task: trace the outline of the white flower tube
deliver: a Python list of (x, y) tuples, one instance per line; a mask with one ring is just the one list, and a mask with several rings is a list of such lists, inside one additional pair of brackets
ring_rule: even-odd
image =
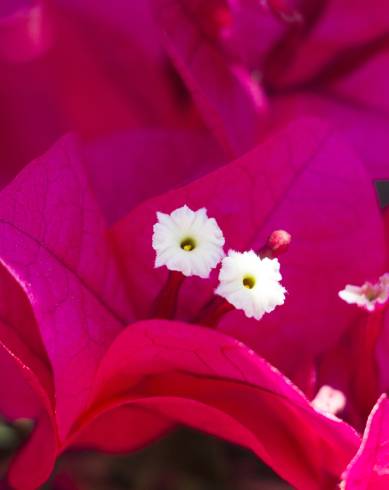
[(173, 211), (170, 215), (165, 213), (157, 212), (158, 221), (154, 226), (152, 245), (156, 253), (155, 267), (165, 266), (172, 271), (178, 271), (187, 276), (198, 276), (202, 278), (208, 278), (212, 269), (216, 266), (224, 256), (223, 247), (225, 240), (222, 232), (214, 218), (208, 218), (205, 207), (194, 212), (186, 205)]
[(349, 304), (355, 304), (371, 312), (375, 310), (380, 305), (382, 305), (388, 301), (389, 297), (389, 273), (384, 273), (376, 283), (366, 282), (361, 286), (350, 285), (346, 285), (346, 287), (338, 293), (340, 298)]
[(280, 273), (280, 265), (278, 259), (261, 258), (253, 251), (247, 251), (242, 253), (230, 250), (227, 257), (223, 259), (219, 277), (219, 285), (215, 292), (221, 296), (238, 309), (242, 309), (248, 318), (253, 317), (258, 320), (266, 313), (273, 311), (276, 307), (284, 303), (286, 290), (280, 283), (282, 277)]

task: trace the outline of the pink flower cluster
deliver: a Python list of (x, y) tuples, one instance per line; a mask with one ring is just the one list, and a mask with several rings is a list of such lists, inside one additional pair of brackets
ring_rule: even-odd
[[(34, 431), (9, 465), (8, 479), (14, 489), (36, 489), (50, 476), (57, 457), (70, 447), (96, 448), (110, 453), (139, 449), (182, 423), (248, 448), (297, 489), (381, 490), (389, 487), (389, 323), (387, 282), (389, 214), (378, 202), (373, 181), (389, 179), (389, 4), (383, 0), (118, 0), (5, 0), (0, 6), (0, 414), (11, 421), (25, 416), (34, 420)], [(157, 212), (169, 214), (185, 205), (194, 210), (205, 208), (221, 229), (228, 248), (240, 252), (252, 250), (263, 256), (279, 256), (286, 303), (257, 320), (215, 297), (220, 265), (213, 269), (209, 278), (177, 276), (173, 285), (167, 267), (156, 267), (152, 238)], [(211, 323), (201, 314), (212, 306), (219, 309)]]

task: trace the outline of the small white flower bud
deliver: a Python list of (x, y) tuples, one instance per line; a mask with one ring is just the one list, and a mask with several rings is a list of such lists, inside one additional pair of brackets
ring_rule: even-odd
[(327, 413), (335, 415), (343, 410), (346, 404), (346, 399), (344, 394), (339, 390), (333, 388), (327, 385), (323, 385), (318, 392), (312, 402), (313, 407), (317, 410)]

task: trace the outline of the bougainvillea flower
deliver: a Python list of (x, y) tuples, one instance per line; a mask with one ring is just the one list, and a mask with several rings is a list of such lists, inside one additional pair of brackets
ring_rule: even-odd
[[(347, 401), (342, 417), (359, 429), (363, 429), (368, 415), (382, 392), (386, 391), (388, 386), (386, 381), (387, 375), (387, 348), (386, 344), (387, 302), (383, 305), (378, 303), (379, 309), (375, 311), (364, 311), (358, 312), (342, 337), (334, 346), (317, 359), (317, 382), (318, 386), (328, 383), (337, 388), (345, 395)], [(353, 310), (364, 307), (352, 305)]]
[[(286, 267), (286, 275), (292, 274), (296, 278), (295, 283), (301, 284), (299, 300), (295, 297), (296, 304), (292, 317), (280, 311), (270, 316), (262, 322), (261, 336), (258, 336), (256, 322), (247, 322), (243, 319), (246, 328), (241, 327), (241, 315), (237, 315), (240, 327), (233, 326), (234, 314), (226, 318), (221, 325), (224, 330), (239, 337), (264, 355), (284, 371), (303, 387), (306, 381), (297, 379), (304, 358), (308, 366), (311, 359), (313, 346), (316, 353), (325, 351), (349, 324), (355, 319), (356, 313), (353, 308), (347, 308), (337, 296), (337, 291), (343, 289), (348, 280), (341, 273), (330, 299), (326, 299), (330, 294), (328, 270), (334, 271), (336, 262), (342, 270), (346, 263), (350, 268), (361, 267), (365, 270), (361, 275), (352, 272), (355, 284), (362, 283), (368, 278), (374, 279), (385, 270), (385, 248), (379, 224), (377, 229), (374, 224), (377, 214), (373, 193), (366, 188), (358, 195), (366, 197), (355, 203), (356, 196), (351, 198), (350, 203), (354, 202), (357, 209), (362, 208), (362, 201), (365, 205), (363, 212), (365, 225), (374, 229), (376, 248), (371, 248), (369, 239), (366, 237), (368, 245), (360, 252), (364, 259), (350, 261), (350, 253), (359, 241), (352, 238), (354, 232), (363, 234), (362, 229), (358, 227), (350, 234), (344, 234), (340, 226), (337, 231), (332, 234), (328, 231), (336, 228), (340, 221), (329, 217), (328, 221), (324, 222), (325, 217), (335, 212), (335, 205), (341, 193), (348, 194), (352, 189), (345, 190), (341, 184), (336, 190), (331, 182), (333, 197), (328, 200), (319, 196), (325, 191), (319, 183), (307, 191), (310, 184), (297, 185), (295, 192), (301, 202), (305, 199), (313, 204), (315, 192), (319, 201), (315, 209), (302, 205), (297, 207), (294, 203), (295, 215), (293, 229), (297, 229), (297, 235), (301, 233), (299, 223), (306, 219), (310, 224), (306, 229), (314, 234), (317, 226), (317, 216), (321, 216), (319, 227), (327, 237), (334, 236), (338, 233), (346, 240), (343, 247), (333, 251), (329, 242), (321, 241), (320, 248), (324, 256), (320, 257), (312, 252), (312, 262), (308, 261), (304, 264), (308, 269), (312, 267), (310, 276), (306, 271), (307, 280), (303, 285), (296, 277), (305, 277), (297, 266)], [(156, 181), (145, 178), (139, 170), (143, 168), (154, 170), (150, 162), (158, 162), (161, 155), (166, 154), (160, 150), (164, 140), (154, 134), (155, 153), (152, 148), (139, 150), (132, 144), (127, 144), (128, 136), (109, 141), (112, 144), (98, 145), (88, 157), (91, 161), (88, 166), (100, 200), (103, 204), (109, 216), (119, 217), (144, 198), (149, 197), (157, 193), (166, 190), (162, 185), (164, 177), (159, 171)], [(274, 228), (281, 225), (288, 229), (290, 225), (292, 207), (287, 202), (281, 207), (273, 221), (269, 223), (258, 238), (258, 246)], [(299, 249), (293, 245), (284, 259), (287, 266), (291, 263), (302, 264)], [(322, 313), (311, 317), (300, 313), (306, 310), (308, 304), (317, 304), (323, 299)], [(135, 183), (142, 182), (133, 193), (128, 193), (120, 177), (123, 172)], [(272, 146), (266, 153), (258, 155), (256, 159), (259, 165), (275, 165), (269, 155), (276, 150)], [(102, 155), (99, 159), (117, 166), (118, 172), (110, 172), (111, 176), (103, 172), (105, 165), (94, 165), (97, 155)], [(335, 169), (336, 164), (331, 152), (339, 152), (328, 148), (327, 162), (321, 161), (320, 165), (329, 165), (336, 176), (340, 169)], [(352, 169), (354, 165), (359, 166), (355, 158), (345, 154), (342, 163), (342, 168)], [(153, 288), (153, 283), (147, 282), (144, 286), (146, 297), (151, 298), (162, 284), (163, 279), (151, 294), (146, 291)], [(238, 199), (245, 203), (240, 192), (235, 193), (231, 190), (225, 200), (232, 202)], [(154, 207), (169, 212), (186, 202), (182, 200), (174, 203), (173, 207)], [(198, 175), (203, 174), (205, 169), (191, 158), (190, 165), (197, 167)], [(328, 321), (326, 315), (330, 314), (326, 305), (326, 301), (331, 305), (334, 321)], [(168, 144), (174, 157), (180, 155), (177, 146)], [(305, 342), (295, 339), (298, 331), (309, 340)], [(149, 227), (155, 223), (155, 214), (149, 213)], [(278, 342), (274, 333), (276, 329), (283, 338), (283, 342)], [(195, 202), (195, 208), (203, 206), (203, 199)], [(316, 278), (315, 285), (323, 290), (312, 288), (312, 277)], [(138, 146), (144, 141), (143, 137), (134, 139)], [(372, 270), (365, 261), (369, 256), (372, 261)], [(279, 159), (278, 174), (282, 175), (282, 163)], [(166, 167), (169, 163), (168, 154), (162, 161)], [(133, 169), (130, 165), (133, 157), (137, 164)], [(153, 252), (144, 245), (140, 253), (148, 249), (151, 256)], [(236, 216), (240, 216), (238, 208), (234, 205)], [(238, 243), (237, 248), (242, 249), (246, 244)], [(234, 226), (243, 227), (240, 219), (240, 223), (234, 222)], [(134, 289), (135, 295), (140, 285), (135, 284)], [(236, 181), (231, 176), (231, 181), (236, 188)], [(326, 281), (319, 281), (319, 277), (327, 277)], [(241, 214), (248, 214), (249, 206)], [(150, 257), (149, 266), (153, 265), (153, 258)], [(351, 219), (348, 226), (357, 222)], [(335, 336), (328, 335), (330, 328)], [(146, 244), (149, 238), (147, 234), (144, 239)], [(285, 308), (291, 308), (289, 300)], [(312, 239), (307, 235), (307, 244)], [(328, 252), (323, 244), (328, 243)], [(288, 160), (282, 157), (284, 164)], [(318, 336), (318, 332), (323, 332), (322, 336)], [(120, 212), (115, 214), (119, 206)], [(232, 214), (228, 220), (234, 219)], [(113, 147), (119, 150), (113, 152)], [(350, 162), (347, 168), (346, 160)]]
[(347, 468), (344, 474), (344, 478), (340, 487), (345, 490), (384, 490), (388, 488), (389, 480), (388, 434), (389, 428), (389, 408), (387, 396), (383, 395), (378, 401), (371, 413), (368, 420), (360, 449)]
[[(335, 345), (316, 360), (317, 366), (317, 387), (327, 383), (340, 390), (346, 397), (346, 405), (341, 417), (349, 421), (355, 427), (362, 430), (369, 414), (381, 393), (385, 392), (389, 389), (388, 366), (388, 324), (389, 319), (388, 308), (389, 304), (387, 290), (387, 272), (376, 280), (366, 281), (360, 286), (349, 285), (340, 291), (339, 295), (354, 311), (355, 315), (341, 338)], [(385, 223), (387, 222), (388, 210), (384, 210)], [(389, 266), (387, 260), (386, 271)]]
[(343, 290), (339, 292), (339, 297), (350, 304), (355, 304), (370, 312), (374, 311), (387, 302), (389, 298), (389, 274), (385, 273), (380, 277), (376, 283), (366, 282), (362, 286), (348, 285)]
[[(325, 323), (318, 321), (347, 279), (357, 284), (369, 271), (380, 269), (383, 234), (369, 179), (355, 157), (326, 127), (313, 120), (300, 122), (238, 160), (190, 184), (140, 204), (109, 231), (85, 177), (78, 147), (69, 139), (62, 140), (43, 157), (33, 162), (0, 194), (1, 324), (1, 361), (9, 381), (2, 385), (1, 409), (10, 417), (25, 415), (36, 418), (36, 429), (10, 468), (10, 479), (15, 488), (34, 488), (49, 475), (55, 458), (69, 446), (78, 445), (114, 451), (135, 449), (162, 435), (178, 421), (248, 447), (292, 484), (302, 489), (321, 488), (333, 485), (355, 453), (360, 439), (349, 425), (317, 411), (289, 380), (250, 349), (250, 340), (259, 338), (273, 358), (293, 371), (297, 359), (323, 348), (324, 339), (338, 334), (332, 324), (337, 322), (339, 330), (348, 319), (349, 305), (337, 303)], [(216, 269), (209, 280), (189, 276), (182, 285), (174, 320), (153, 319), (154, 305), (168, 277), (166, 268), (156, 268), (152, 237), (157, 211), (167, 214), (184, 205), (195, 210), (204, 207), (222, 230), (228, 247), (238, 251), (259, 250), (272, 230), (286, 227), (294, 237), (290, 250), (280, 262), (288, 295), (284, 305), (258, 322), (237, 311), (228, 312), (220, 327), (237, 337), (246, 337), (249, 347), (222, 332), (192, 322), (213, 294), (217, 280)], [(325, 283), (312, 285), (312, 277), (326, 277)], [(302, 317), (301, 305), (315, 313)], [(365, 245), (374, 238), (377, 248), (373, 251)], [(260, 351), (260, 341), (251, 345)], [(311, 345), (303, 352), (308, 338)]]
[[(131, 291), (137, 298), (137, 315), (147, 316), (150, 302), (164, 282), (164, 272), (155, 275), (153, 251), (149, 246), (149, 230), (155, 222), (155, 211), (170, 212), (186, 203), (193, 209), (201, 208), (206, 200), (209, 214), (216, 218), (230, 248), (240, 251), (259, 248), (274, 229), (282, 228), (291, 232), (293, 241), (288, 252), (282, 259), (283, 283), (289, 292), (291, 282), (296, 289), (293, 298), (288, 298), (284, 306), (261, 321), (261, 335), (258, 335), (257, 322), (248, 320), (241, 313), (233, 312), (221, 321), (220, 327), (247, 343), (291, 376), (302, 360), (325, 350), (355, 317), (355, 312), (339, 299), (337, 295), (347, 282), (362, 283), (375, 272), (378, 277), (385, 269), (386, 252), (381, 220), (377, 209), (375, 197), (363, 168), (349, 151), (320, 124), (308, 121), (289, 130), (280, 138), (266, 144), (244, 158), (243, 171), (241, 164), (226, 167), (179, 191), (167, 194), (147, 202), (141, 209), (129, 214), (126, 222), (114, 228), (127, 265)], [(196, 296), (187, 302), (193, 306), (193, 316), (202, 302), (207, 299), (214, 289), (203, 287)], [(299, 163), (297, 174), (288, 163), (294, 156)], [(255, 180), (252, 176), (257, 171), (267, 177)], [(346, 267), (354, 280), (344, 277)], [(352, 183), (345, 185), (349, 175), (353, 175)], [(139, 281), (146, 270), (145, 281)], [(315, 314), (307, 314), (311, 307)], [(252, 190), (247, 194), (247, 184)], [(369, 228), (371, 235), (364, 235)], [(186, 295), (185, 284), (182, 293)], [(270, 180), (273, 186), (269, 189)]]

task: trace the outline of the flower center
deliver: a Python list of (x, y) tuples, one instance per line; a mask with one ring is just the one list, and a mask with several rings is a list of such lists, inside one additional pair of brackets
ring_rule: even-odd
[(243, 281), (242, 282), (244, 287), (248, 289), (253, 289), (253, 288), (255, 285), (256, 281), (254, 277), (249, 275), (246, 275), (243, 279)]
[(367, 285), (364, 292), (365, 296), (368, 300), (369, 301), (373, 302), (374, 301), (379, 297), (382, 292), (379, 287), (378, 287), (375, 285), (369, 285), (371, 284)]
[(195, 249), (196, 245), (195, 240), (189, 237), (184, 239), (183, 239), (180, 244), (181, 248), (185, 251), (189, 252)]

